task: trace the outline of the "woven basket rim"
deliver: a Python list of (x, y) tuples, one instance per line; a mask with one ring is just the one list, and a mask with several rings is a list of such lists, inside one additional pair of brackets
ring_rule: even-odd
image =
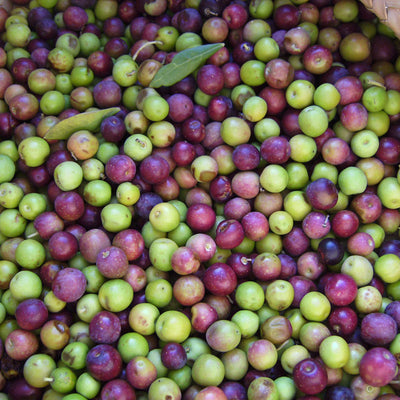
[(397, 38), (400, 38), (400, 0), (360, 0), (368, 10), (374, 13), (379, 19), (383, 23), (392, 29)]

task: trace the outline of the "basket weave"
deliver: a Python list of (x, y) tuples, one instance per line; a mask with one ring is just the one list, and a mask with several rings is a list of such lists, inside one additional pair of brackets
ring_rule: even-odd
[(368, 10), (373, 12), (380, 20), (383, 23), (390, 27), (394, 32), (399, 39), (400, 37), (400, 0), (359, 0), (364, 4)]

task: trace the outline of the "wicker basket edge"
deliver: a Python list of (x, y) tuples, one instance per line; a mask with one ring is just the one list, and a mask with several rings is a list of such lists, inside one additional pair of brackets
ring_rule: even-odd
[(398, 38), (400, 38), (400, 0), (360, 0), (360, 2), (364, 4), (366, 8), (375, 14), (379, 19), (383, 23), (390, 27)]

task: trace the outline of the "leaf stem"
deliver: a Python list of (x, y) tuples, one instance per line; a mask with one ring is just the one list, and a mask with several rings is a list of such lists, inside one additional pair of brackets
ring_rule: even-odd
[(148, 41), (142, 44), (137, 50), (132, 57), (133, 61), (136, 61), (136, 59), (139, 53), (146, 47), (154, 44), (158, 44), (162, 45), (164, 43), (161, 41), (156, 40), (154, 41)]
[(288, 339), (282, 343), (277, 349), (277, 351), (278, 351), (284, 347), (289, 341), (289, 339)]
[(38, 232), (34, 231), (36, 232), (30, 233), (32, 234), (27, 235), (27, 239), (31, 239), (39, 236)]

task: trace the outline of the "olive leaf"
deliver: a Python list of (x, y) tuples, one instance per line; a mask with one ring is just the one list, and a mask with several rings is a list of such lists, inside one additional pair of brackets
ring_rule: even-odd
[(152, 80), (149, 86), (154, 88), (158, 88), (162, 86), (171, 86), (184, 78), (193, 72), (204, 63), (211, 56), (224, 46), (223, 42), (222, 43), (208, 44), (186, 49), (176, 54), (170, 63), (160, 68)]
[(373, 86), (378, 87), (384, 88), (386, 89), (385, 85), (380, 82), (375, 80), (371, 78), (370, 79), (366, 79), (364, 82), (365, 87), (368, 88)]
[(44, 137), (45, 139), (58, 140), (66, 140), (75, 132), (82, 130), (88, 130), (94, 132), (98, 130), (103, 119), (116, 114), (120, 111), (120, 107), (113, 107), (105, 109), (84, 112), (62, 120), (52, 127), (49, 130)]

